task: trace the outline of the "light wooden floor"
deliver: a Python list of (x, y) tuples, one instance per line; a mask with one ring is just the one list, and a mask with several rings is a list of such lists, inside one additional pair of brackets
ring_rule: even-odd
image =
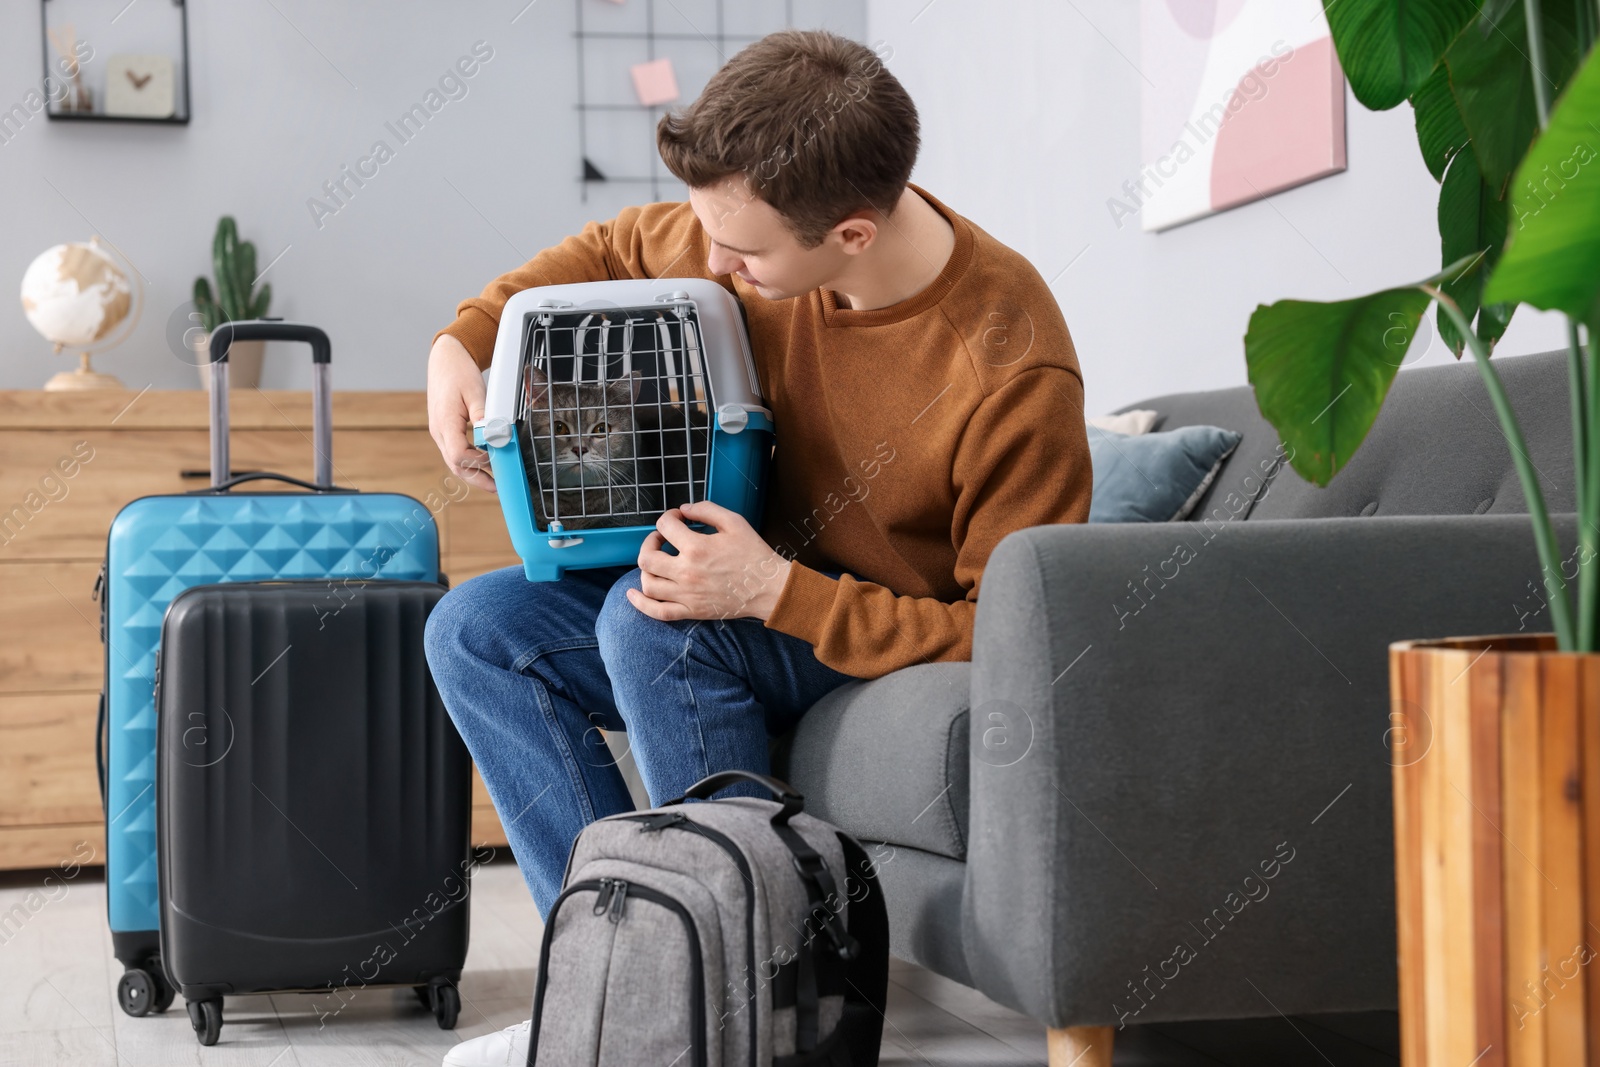
[[(129, 1019), (115, 1005), (115, 981), (122, 967), (114, 960), (105, 918), (104, 884), (98, 869), (85, 869), (64, 888), (53, 884), (46, 900), (39, 873), (0, 874), (0, 939), (0, 1066), (169, 1067), (191, 1064), (267, 1067), (330, 1065), (436, 1066), (451, 1043), (515, 1023), (529, 1014), (541, 924), (514, 864), (498, 862), (479, 868), (474, 878), (470, 951), (461, 983), (463, 1007), (457, 1031), (441, 1032), (407, 990), (368, 990), (325, 1019), (339, 1004), (329, 998), (289, 995), (227, 998), (220, 1044), (208, 1049), (198, 1046), (180, 1001), (164, 1016)], [(1013, 1067), (1045, 1064), (1045, 1036), (1038, 1024), (954, 982), (902, 961), (893, 962), (882, 1058), (883, 1067), (914, 1065)], [(1392, 1016), (1131, 1028), (1119, 1037), (1117, 1067), (1175, 1067), (1328, 1062), (1336, 1067), (1397, 1064), (1392, 1048)]]

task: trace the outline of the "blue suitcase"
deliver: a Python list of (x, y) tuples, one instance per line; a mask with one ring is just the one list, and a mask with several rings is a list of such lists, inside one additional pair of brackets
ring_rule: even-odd
[[(210, 458), (211, 486), (188, 493), (140, 497), (121, 508), (110, 526), (105, 559), (94, 589), (100, 603), (105, 662), (96, 748), (105, 813), (107, 906), (115, 956), (126, 968), (118, 989), (119, 1005), (132, 1016), (167, 1009), (176, 994), (160, 965), (156, 800), (157, 719), (154, 698), (159, 637), (168, 604), (182, 591), (201, 584), (289, 579), (328, 579), (329, 611), (338, 611), (340, 578), (439, 581), (439, 536), (434, 516), (418, 499), (395, 493), (364, 494), (332, 484), (330, 344), (324, 331), (309, 325), (267, 319), (222, 324), (211, 337)], [(309, 343), (314, 357), (313, 411), (314, 482), (261, 471), (229, 477), (227, 350), (234, 340), (277, 340)], [(291, 483), (304, 491), (253, 491), (237, 488), (261, 479)]]

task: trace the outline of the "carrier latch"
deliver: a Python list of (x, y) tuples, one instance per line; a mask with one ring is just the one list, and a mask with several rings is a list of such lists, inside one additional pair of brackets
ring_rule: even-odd
[(509, 421), (503, 417), (496, 416), (482, 420), (474, 424), (474, 428), (479, 430), (483, 442), (493, 447), (502, 447), (510, 443), (511, 437), (511, 429)]
[[(575, 546), (585, 541), (581, 535), (573, 537), (553, 537), (547, 542), (551, 548), (562, 548)], [(564, 531), (564, 527), (560, 520), (551, 520), (548, 525), (549, 532), (558, 534)]]

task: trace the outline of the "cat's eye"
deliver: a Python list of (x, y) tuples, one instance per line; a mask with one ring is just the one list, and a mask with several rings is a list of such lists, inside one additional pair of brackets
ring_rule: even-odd
[(557, 420), (553, 424), (552, 430), (555, 435), (560, 436), (566, 436), (569, 432), (567, 425), (562, 421)]
[(605, 436), (610, 432), (607, 423), (600, 422), (591, 429), (591, 436)]

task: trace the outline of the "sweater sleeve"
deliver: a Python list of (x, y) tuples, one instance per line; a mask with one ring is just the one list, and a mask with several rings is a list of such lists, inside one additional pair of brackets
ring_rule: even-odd
[(813, 643), (819, 661), (845, 674), (871, 679), (920, 662), (971, 661), (973, 626), (983, 570), (993, 549), (1007, 533), (1037, 525), (1087, 521), (1093, 478), (1083, 412), (1082, 381), (1076, 372), (1057, 366), (1042, 366), (1019, 372), (979, 404), (961, 435), (952, 475), (956, 498), (950, 535), (957, 553), (954, 578), (967, 591), (964, 599), (950, 604), (930, 597), (899, 596), (886, 587), (845, 574), (836, 579), (794, 560), (766, 626)]
[(517, 292), (536, 286), (634, 278), (653, 278), (667, 275), (707, 277), (704, 233), (688, 202), (662, 202), (625, 207), (612, 220), (591, 220), (578, 232), (543, 250), (526, 263), (490, 281), (480, 295), (459, 302), (456, 320), (433, 336), (452, 335), (463, 344), (481, 369), (487, 370), (491, 362), (501, 312), (508, 299)]

